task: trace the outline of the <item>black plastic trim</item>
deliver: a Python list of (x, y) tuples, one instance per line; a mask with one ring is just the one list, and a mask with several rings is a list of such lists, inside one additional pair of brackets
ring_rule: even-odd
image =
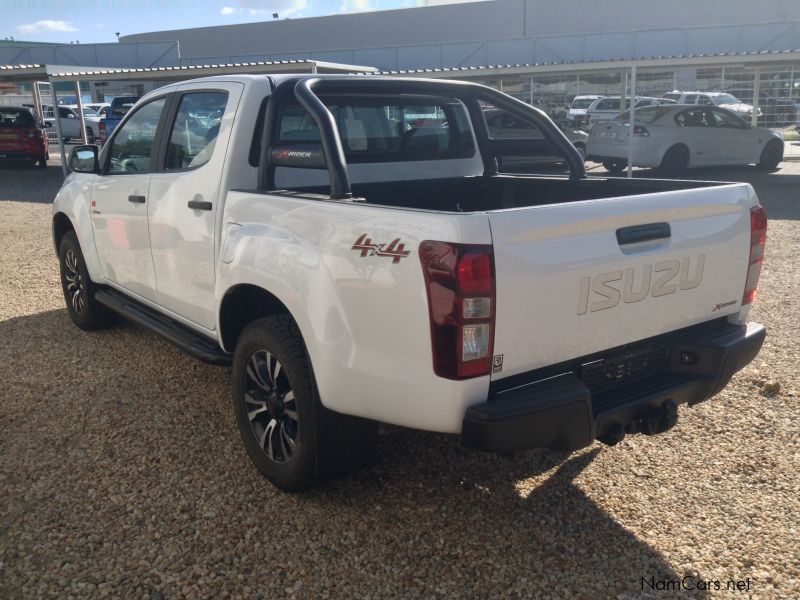
[[(669, 364), (667, 369), (644, 381), (595, 397), (574, 371), (553, 374), (552, 368), (529, 374), (525, 382), (516, 377), (513, 385), (490, 391), (489, 401), (472, 406), (467, 411), (462, 424), (461, 444), (466, 447), (483, 451), (505, 452), (543, 447), (558, 450), (577, 450), (614, 431), (640, 432), (643, 422), (675, 421), (669, 418), (674, 405), (685, 403), (693, 405), (712, 397), (724, 388), (734, 374), (750, 362), (759, 352), (766, 336), (766, 328), (756, 323), (739, 326), (725, 323), (721, 326), (697, 329), (669, 339)], [(589, 359), (576, 359), (578, 363)]]
[(665, 239), (671, 237), (671, 228), (669, 223), (665, 222), (660, 222), (633, 226), (622, 228), (616, 230), (616, 238), (620, 246), (630, 244), (638, 243), (660, 239)]
[(225, 352), (212, 340), (191, 330), (165, 315), (157, 312), (115, 290), (106, 289), (96, 292), (95, 299), (100, 303), (129, 320), (152, 331), (195, 358), (210, 364), (225, 366), (232, 364), (232, 355)]

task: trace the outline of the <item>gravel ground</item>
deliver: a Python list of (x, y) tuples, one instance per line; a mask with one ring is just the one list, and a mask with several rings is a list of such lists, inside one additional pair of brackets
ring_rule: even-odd
[[(800, 598), (800, 525), (798, 403), (800, 248), (799, 163), (767, 176), (752, 170), (708, 170), (693, 175), (709, 179), (752, 179), (771, 218), (766, 260), (753, 318), (769, 326), (769, 336), (761, 355), (717, 397), (693, 409), (682, 408), (679, 425), (662, 437), (631, 436), (613, 449), (598, 444), (568, 456), (540, 450), (506, 458), (467, 452), (451, 437), (388, 427), (382, 437), (380, 465), (371, 470), (300, 495), (281, 494), (258, 475), (245, 456), (234, 422), (226, 369), (205, 366), (131, 324), (89, 335), (72, 326), (64, 310), (49, 232), (49, 203), (60, 180), (55, 166), (44, 172), (0, 168), (0, 541), (0, 598), (47, 597), (246, 597), (555, 597), (574, 598), (674, 596), (675, 592), (652, 592), (641, 580), (720, 580), (723, 591), (695, 591), (687, 595), (774, 598)], [(750, 579), (750, 592), (723, 592), (728, 580)]]

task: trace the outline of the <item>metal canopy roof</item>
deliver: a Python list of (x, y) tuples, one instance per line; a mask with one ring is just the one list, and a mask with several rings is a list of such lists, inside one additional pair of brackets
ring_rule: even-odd
[(592, 61), (572, 61), (460, 67), (380, 71), (384, 75), (432, 76), (439, 78), (452, 77), (456, 78), (477, 75), (493, 76), (536, 73), (580, 71), (616, 71), (630, 68), (633, 63), (639, 68), (681, 66), (721, 66), (731, 64), (779, 64), (785, 62), (800, 61), (800, 49), (735, 53), (698, 54), (644, 57), (629, 59), (612, 59)]
[(300, 72), (317, 73), (368, 73), (377, 72), (376, 68), (312, 60), (285, 60), (281, 61), (265, 61), (167, 67), (135, 68), (113, 68), (53, 65), (0, 65), (0, 81), (25, 81), (36, 80), (59, 81), (96, 80), (108, 81), (117, 80), (140, 80), (173, 81), (183, 80), (206, 76), (242, 73), (259, 74)]

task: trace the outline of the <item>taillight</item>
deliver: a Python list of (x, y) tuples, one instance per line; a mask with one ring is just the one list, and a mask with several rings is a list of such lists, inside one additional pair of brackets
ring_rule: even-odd
[(639, 125), (635, 125), (634, 128), (634, 135), (637, 136), (649, 137), (649, 131), (644, 127)]
[(99, 136), (100, 144), (102, 145), (106, 142), (107, 138), (106, 129), (106, 124), (101, 120), (98, 125), (99, 132)]
[(742, 301), (742, 305), (751, 304), (756, 298), (756, 291), (760, 275), (763, 259), (766, 240), (767, 226), (767, 217), (764, 209), (760, 204), (755, 207), (751, 208), (750, 214), (751, 226), (751, 235), (749, 259), (747, 275)]
[(426, 283), (431, 329), (434, 373), (449, 379), (465, 379), (489, 374), (491, 369), (494, 329), (495, 303), (495, 288), (494, 265), (492, 247), (488, 245), (470, 245), (431, 241), (420, 243), (419, 253)]

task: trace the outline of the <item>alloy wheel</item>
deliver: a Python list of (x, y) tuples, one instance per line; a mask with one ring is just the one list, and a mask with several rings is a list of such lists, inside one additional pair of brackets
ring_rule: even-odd
[(70, 303), (73, 309), (77, 313), (82, 313), (86, 305), (86, 283), (80, 271), (78, 258), (71, 248), (65, 253), (64, 260), (65, 270), (66, 288)]
[(247, 413), (251, 431), (255, 437), (259, 446), (272, 461), (280, 463), (288, 461), (294, 453), (298, 437), (299, 427), (296, 402), (289, 380), (278, 359), (267, 350), (259, 350), (252, 353), (248, 359), (244, 375), (244, 391)]

